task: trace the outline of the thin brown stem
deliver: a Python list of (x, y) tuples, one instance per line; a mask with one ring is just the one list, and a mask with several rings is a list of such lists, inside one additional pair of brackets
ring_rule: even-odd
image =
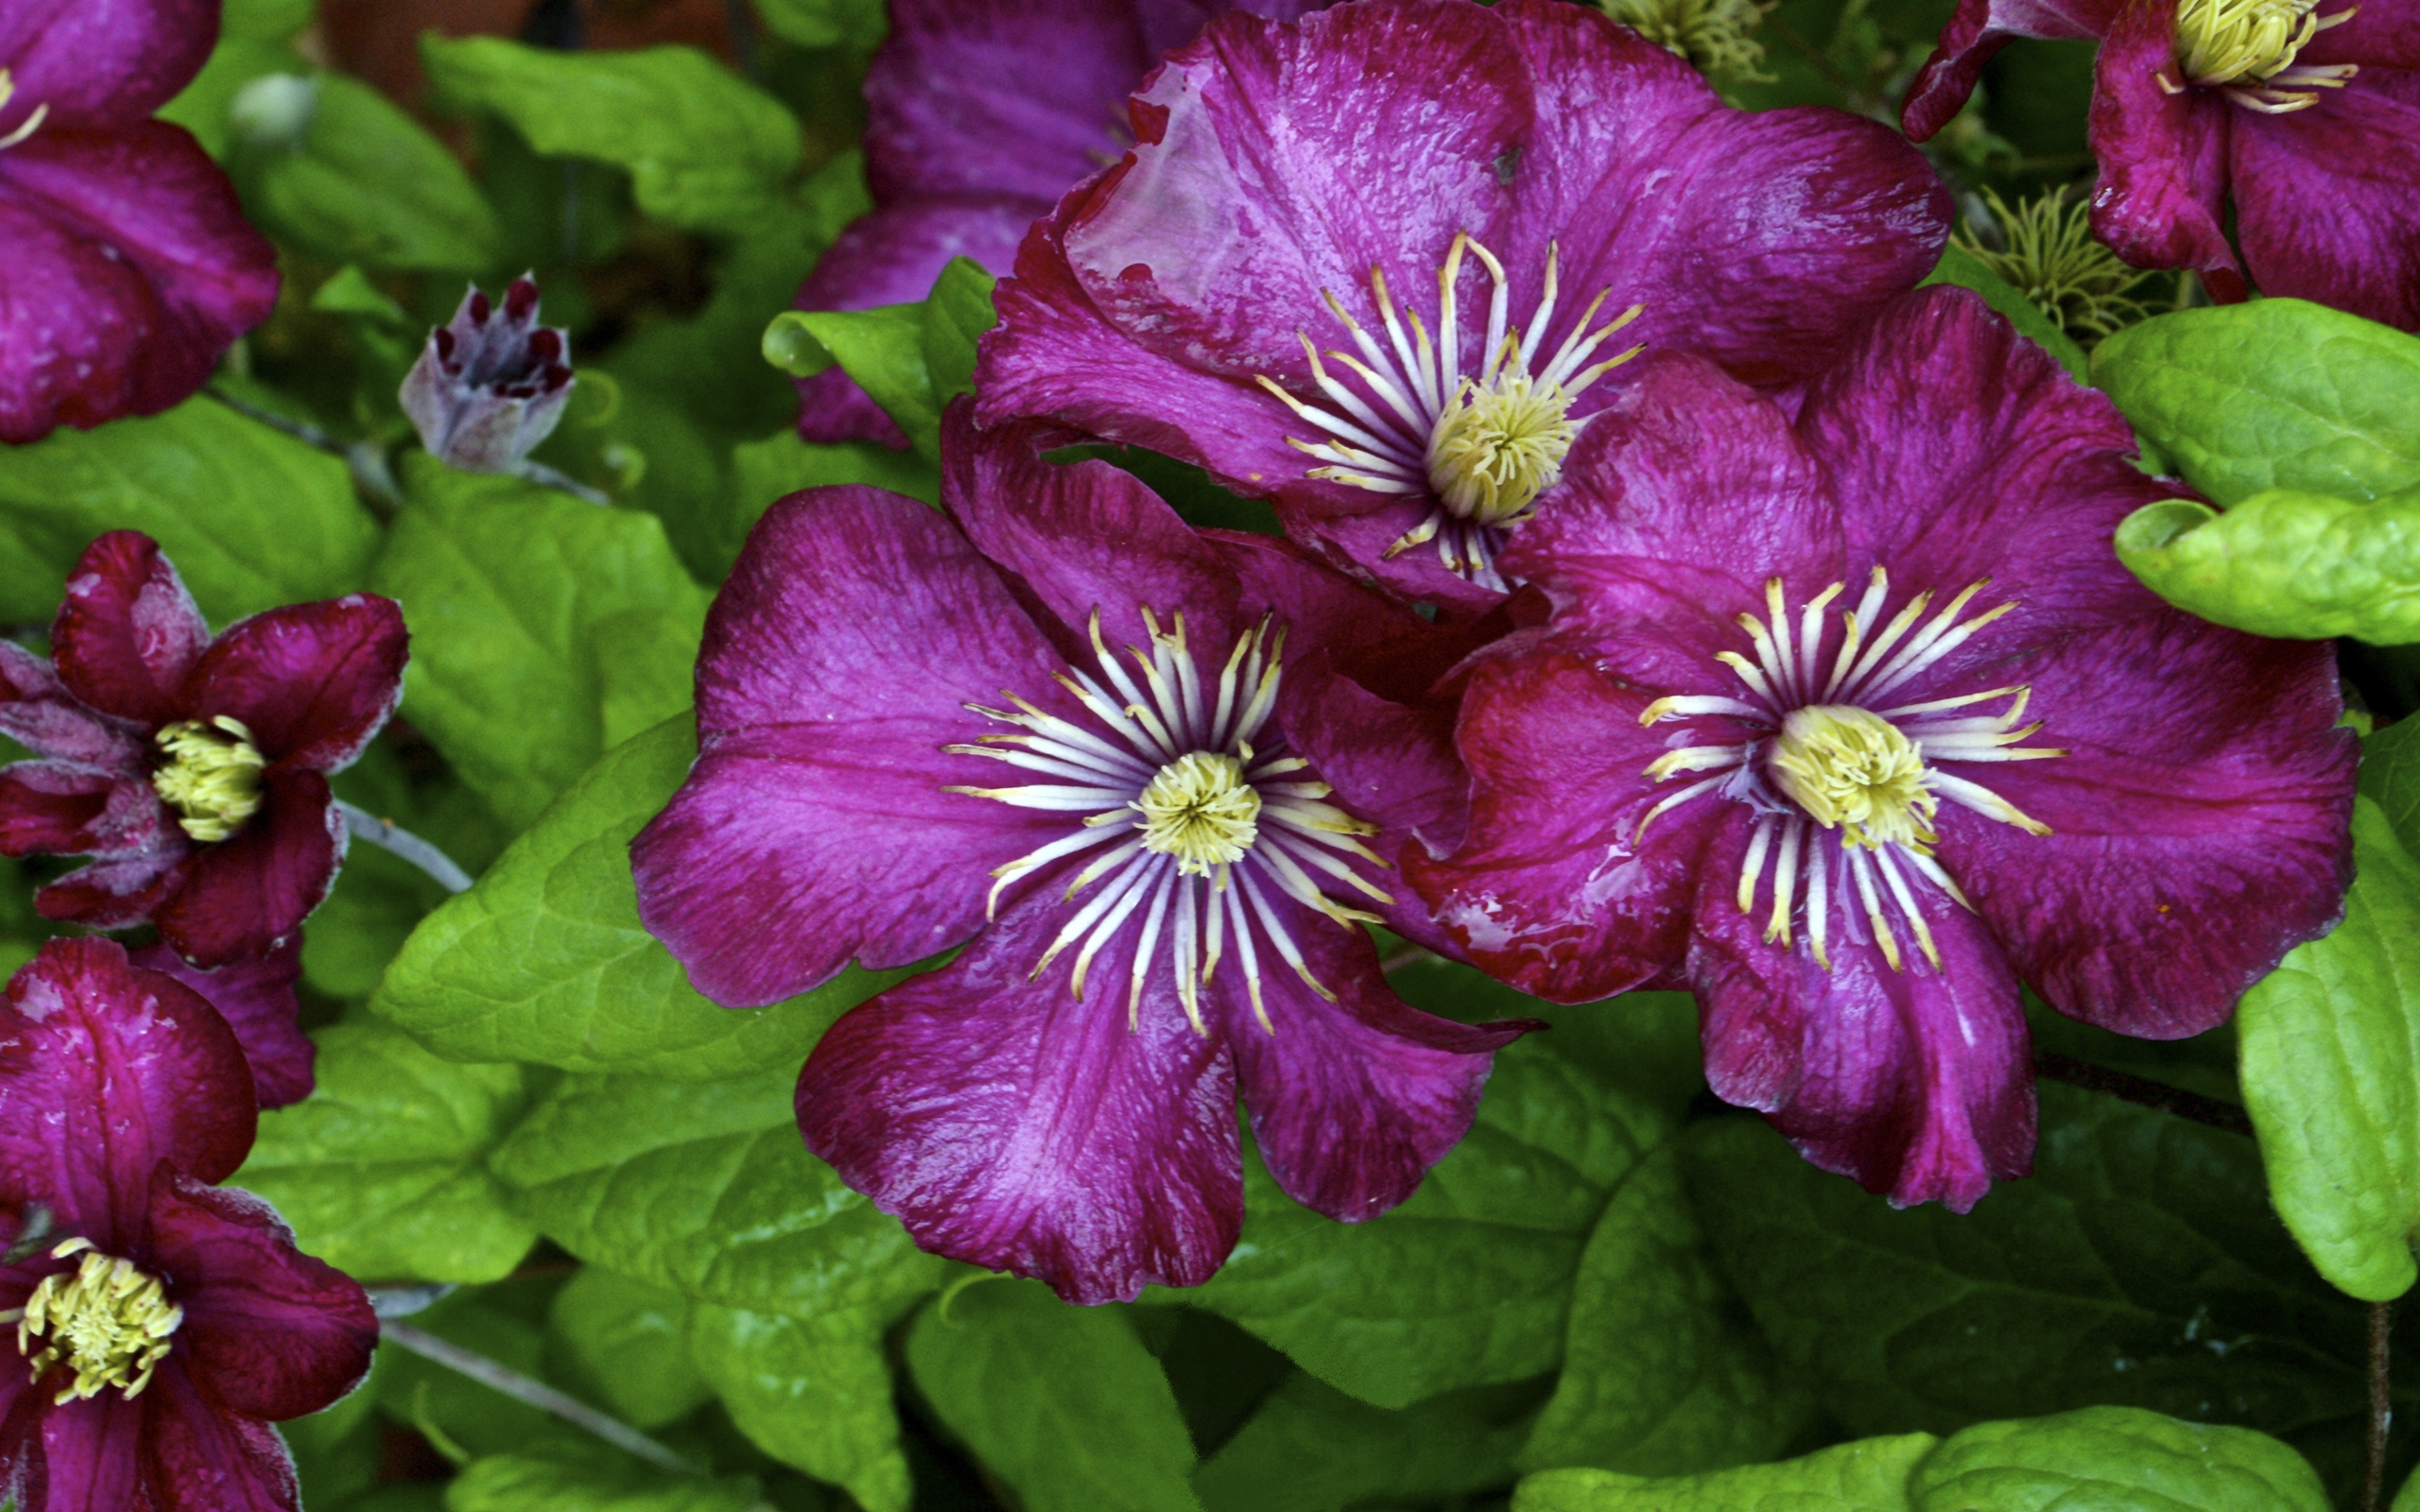
[(2250, 1138), (2255, 1132), (2247, 1112), (2236, 1105), (2150, 1079), (2104, 1068), (2054, 1052), (2039, 1052), (2033, 1059), (2036, 1074), (2046, 1079), (2066, 1082)]
[(2390, 1347), (2393, 1302), (2383, 1301), (2371, 1304), (2369, 1318), (2369, 1389), (2370, 1410), (2362, 1512), (2379, 1512), (2385, 1489), (2386, 1456), (2392, 1418), (2390, 1357)]

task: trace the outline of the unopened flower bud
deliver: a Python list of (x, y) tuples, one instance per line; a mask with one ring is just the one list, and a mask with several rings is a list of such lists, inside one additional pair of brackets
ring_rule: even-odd
[(565, 330), (538, 327), (539, 290), (527, 275), (510, 284), (500, 310), (475, 286), (470, 289), (451, 323), (432, 330), (426, 347), (402, 386), (400, 400), (428, 451), (452, 466), (471, 472), (512, 472), (557, 425), (575, 382)]

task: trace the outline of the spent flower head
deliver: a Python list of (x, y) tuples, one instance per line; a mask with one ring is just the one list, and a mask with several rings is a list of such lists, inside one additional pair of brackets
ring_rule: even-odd
[(2014, 211), (1988, 186), (1980, 192), (1994, 219), (1997, 245), (1988, 244), (1971, 222), (1953, 233), (1952, 241), (2018, 290), (2070, 335), (2086, 346), (2147, 317), (2151, 311), (2133, 295), (2153, 275), (2126, 265), (2092, 235), (2090, 201), (2055, 191), (2022, 200)]

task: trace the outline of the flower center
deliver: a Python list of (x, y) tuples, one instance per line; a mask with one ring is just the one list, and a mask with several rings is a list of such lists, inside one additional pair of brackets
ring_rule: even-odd
[(1600, 6), (1612, 18), (1632, 26), (1645, 38), (1684, 58), (1712, 78), (1746, 82), (1772, 82), (1774, 77), (1758, 72), (1766, 48), (1754, 39), (1765, 10), (1754, 0), (1600, 0)]
[(1255, 841), (1261, 799), (1257, 791), (1244, 780), (1242, 762), (1233, 756), (1195, 750), (1163, 766), (1131, 807), (1144, 816), (1142, 847), (1148, 851), (1176, 856), (1180, 874), (1208, 876), (1213, 866), (1228, 865), (1241, 859)]
[(1065, 903), (1099, 884), (1053, 938), (1032, 970), (1036, 977), (1065, 951), (1077, 951), (1070, 986), (1080, 999), (1095, 955), (1131, 927), (1135, 933), (1128, 1006), (1133, 1022), (1148, 973), (1164, 962), (1192, 1026), (1206, 1034), (1199, 998), (1232, 944), (1255, 1012), (1266, 1028), (1260, 953), (1270, 950), (1323, 998), (1336, 995), (1311, 972), (1292, 933), (1305, 908), (1349, 928), (1377, 917), (1336, 900), (1348, 887), (1383, 905), (1393, 901), (1351, 864), (1387, 865), (1359, 840), (1376, 830), (1328, 802), (1328, 784), (1297, 777), (1308, 764), (1285, 752), (1282, 734), (1270, 727), (1282, 674), (1283, 636), (1263, 624), (1241, 634), (1222, 666), (1198, 662), (1180, 614), (1167, 631), (1146, 609), (1151, 649), (1129, 648), (1131, 669), (1105, 645), (1097, 611), (1090, 626), (1098, 674), (1070, 666), (1058, 679), (1081, 708), (1081, 716), (1061, 716), (1011, 695), (1011, 709), (968, 708), (1019, 733), (994, 733), (945, 749), (1044, 774), (1053, 780), (1003, 789), (951, 785), (942, 790), (1068, 816), (1067, 832), (994, 870), (993, 906), (1009, 884), (1065, 858), (1086, 858), (1065, 887)]
[(261, 774), (266, 762), (244, 723), (220, 714), (207, 723), (184, 720), (163, 727), (154, 737), (167, 759), (153, 774), (153, 784), (163, 801), (178, 814), (181, 826), (193, 840), (207, 843), (224, 841), (241, 830), (259, 809), (263, 801)]
[[(1317, 387), (1335, 409), (1306, 404), (1264, 374), (1259, 383), (1322, 436), (1313, 442), (1288, 437), (1288, 443), (1324, 464), (1305, 475), (1428, 504), (1426, 517), (1387, 549), (1390, 558), (1434, 540), (1444, 570), (1499, 592), (1509, 587), (1493, 566), (1502, 533), (1525, 520), (1540, 495), (1560, 480), (1562, 462), (1588, 420), (1568, 415), (1573, 404), (1600, 376), (1636, 355), (1640, 346), (1589, 365), (1601, 343), (1642, 313), (1638, 305), (1591, 330), (1612, 290), (1600, 291), (1548, 358), (1539, 357), (1558, 302), (1558, 250), (1550, 244), (1540, 301), (1527, 329), (1509, 325), (1510, 283), (1505, 267), (1486, 248), (1463, 232), (1456, 236), (1439, 271), (1436, 339), (1409, 307), (1398, 310), (1381, 270), (1373, 267), (1368, 287), (1387, 340), (1382, 344), (1332, 292), (1322, 291), (1327, 305), (1350, 335), (1357, 355), (1335, 349), (1323, 354), (1357, 378), (1357, 386), (1333, 374), (1307, 335), (1298, 332)], [(1460, 284), (1465, 251), (1477, 259), (1490, 279), (1489, 313), (1475, 350), (1467, 345), (1460, 318)]]
[(182, 1309), (167, 1300), (162, 1280), (138, 1269), (130, 1261), (98, 1253), (86, 1239), (65, 1241), (51, 1251), (55, 1259), (83, 1253), (78, 1269), (46, 1276), (34, 1289), (18, 1316), (18, 1344), (37, 1383), (62, 1363), (75, 1378), (53, 1400), (58, 1405), (95, 1396), (105, 1387), (117, 1386), (130, 1400), (147, 1387), (159, 1362), (170, 1352), (172, 1336), (182, 1321)]
[[(0, 151), (20, 145), (35, 134), (46, 118), (49, 107), (47, 102), (37, 106), (16, 129), (0, 137)], [(5, 112), (15, 93), (15, 86), (9, 71), (0, 67), (0, 112)]]
[(1789, 712), (1768, 759), (1768, 770), (1778, 787), (1826, 830), (1839, 829), (1845, 843), (1871, 849), (1898, 844), (1927, 853), (1936, 837), (1931, 827), (1938, 801), (1925, 785), (1926, 765), (1911, 742), (1890, 721), (1854, 705), (1808, 705)]
[(1987, 185), (1979, 191), (2000, 232), (2000, 247), (1986, 246), (1976, 237), (1971, 223), (1953, 234), (1953, 242), (2013, 284), (2066, 333), (2087, 346), (2151, 313), (2129, 294), (2152, 275), (2124, 263), (2091, 234), (2089, 199), (2069, 200), (2057, 190), (2021, 202), (2013, 210)]
[[(2181, 0), (2177, 12), (2176, 51), (2179, 68), (2189, 85), (2223, 88), (2236, 103), (2267, 113), (2288, 113), (2318, 103), (2317, 88), (2340, 88), (2359, 71), (2355, 64), (2293, 66), (2299, 53), (2318, 32), (2351, 19), (2357, 7), (2325, 17), (2314, 14), (2318, 0)], [(2169, 94), (2183, 93), (2162, 74), (2158, 81)]]

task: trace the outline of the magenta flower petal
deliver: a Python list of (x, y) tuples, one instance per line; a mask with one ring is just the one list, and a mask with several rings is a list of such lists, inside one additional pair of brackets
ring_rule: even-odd
[(112, 1512), (139, 1505), (138, 1497), (147, 1490), (143, 1441), (145, 1421), (157, 1408), (142, 1400), (128, 1401), (117, 1392), (109, 1392), (91, 1400), (49, 1407), (33, 1429), (39, 1457), (27, 1465), (23, 1504), (45, 1512)]
[[(1039, 845), (1046, 819), (946, 788), (983, 780), (977, 764), (943, 749), (981, 732), (964, 705), (998, 706), (1008, 695), (1051, 699), (1060, 662), (987, 563), (930, 507), (872, 489), (819, 489), (774, 505), (756, 528), (711, 613), (699, 665), (700, 763), (689, 783), (631, 844), (642, 920), (682, 958), (699, 990), (731, 1006), (769, 1004), (822, 982), (853, 957), (877, 967), (908, 964), (964, 939), (982, 924), (992, 868)], [(796, 926), (768, 932), (768, 917), (798, 919)]]
[[(2420, 60), (2401, 68), (2381, 67), (2374, 58), (2360, 57), (2361, 89), (2334, 92), (2321, 107), (2264, 120), (2258, 129), (2232, 132), (2229, 171), (2245, 260), (2256, 273), (2263, 294), (2325, 302), (2408, 331), (2420, 329), (2420, 250), (2412, 243), (2413, 205), (2420, 196)], [(2420, 52), (2420, 24), (2405, 28)], [(2314, 197), (2313, 184), (2325, 182), (2325, 199)], [(2349, 36), (2337, 43), (2339, 51), (2355, 46)]]
[(180, 1369), (165, 1366), (140, 1405), (147, 1407), (143, 1427), (144, 1489), (161, 1512), (301, 1512), (300, 1490), (291, 1458), (279, 1435), (265, 1422), (229, 1413), (214, 1401)]
[(201, 995), (224, 1019), (237, 1038), (251, 1070), (260, 1105), (265, 1110), (299, 1102), (313, 1091), (316, 1047), (296, 1022), (300, 1005), (294, 989), (302, 975), (301, 942), (298, 936), (268, 954), (229, 963), (212, 971), (195, 968), (164, 943), (130, 954), (133, 966), (168, 974)]
[(59, 763), (32, 762), (16, 764), (0, 772), (0, 854), (21, 856), (37, 853), (77, 853), (97, 850), (102, 838), (95, 831), (118, 784), (114, 779)]
[(2135, 5), (2118, 13), (2099, 53), (2088, 135), (2103, 174), (2094, 197), (2093, 231), (2120, 256), (2139, 266), (2198, 268), (2221, 298), (2241, 298), (2243, 278), (2224, 233), (2221, 213), (2228, 135), (2236, 107), (2193, 91), (2172, 94), (2159, 86), (2165, 71), (2176, 68), (2174, 0)]
[(1903, 125), (1909, 138), (1921, 142), (1930, 138), (1963, 108), (1989, 60), (2010, 42), (2018, 38), (2078, 39), (2104, 35), (2120, 7), (2117, 0), (1961, 0), (1958, 9), (1911, 87), (1903, 107)]
[(408, 641), (401, 610), (391, 599), (355, 593), (345, 598), (275, 609), (228, 626), (193, 667), (182, 696), (192, 718), (230, 715), (246, 725), (261, 751), (278, 766), (333, 772), (350, 765), (390, 716), (400, 696)]
[(1163, 973), (1148, 972), (1130, 1018), (1131, 942), (1116, 942), (1092, 961), (1080, 999), (1071, 989), (1067, 957), (1035, 978), (1032, 969), (1061, 922), (1055, 898), (1038, 893), (1016, 906), (949, 967), (910, 980), (844, 1016), (819, 1042), (799, 1081), (798, 1114), (808, 1147), (908, 1228), (924, 1247), (977, 1264), (1046, 1280), (1070, 1302), (1131, 1301), (1146, 1284), (1194, 1285), (1209, 1278), (1234, 1246), (1243, 1211), (1233, 1066), (1220, 1040), (1193, 1033)]
[(60, 679), (81, 702), (107, 713), (157, 726), (183, 716), (181, 687), (211, 640), (208, 627), (180, 576), (154, 541), (134, 531), (113, 531), (95, 540), (78, 559), (51, 639)]
[(206, 1186), (164, 1167), (157, 1174), (150, 1198), (151, 1253), (165, 1273), (199, 1279), (178, 1292), (187, 1347), (181, 1357), (189, 1375), (220, 1412), (273, 1420), (303, 1416), (342, 1396), (367, 1374), (378, 1337), (378, 1322), (362, 1289), (351, 1277), (296, 1249), (292, 1234), (267, 1203), (241, 1191)]
[(347, 832), (325, 778), (317, 771), (286, 769), (268, 772), (260, 812), (243, 831), (224, 842), (197, 848), (180, 890), (152, 912), (163, 937), (197, 965), (215, 966), (277, 949), (326, 896), (346, 850)]
[(0, 1181), (11, 1207), (40, 1201), (58, 1214), (60, 1231), (83, 1233), (105, 1250), (131, 1237), (119, 1231), (125, 1212), (141, 1211), (156, 1164), (166, 1159), (203, 1180), (221, 1180), (239, 1167), (254, 1135), (256, 1101), (240, 1044), (207, 1002), (176, 980), (131, 967), (122, 947), (102, 938), (54, 939), (8, 984), (8, 1005), (0, 1012)]
[[(0, 65), (10, 70), (21, 105), (48, 104), (53, 121), (65, 126), (122, 127), (143, 121), (184, 88), (207, 59), (216, 37), (219, 7), (214, 0), (14, 0), (0, 21)], [(0, 115), (0, 127), (13, 128), (15, 121)]]
[(36, 908), (45, 919), (75, 922), (100, 929), (119, 928), (142, 922), (182, 884), (186, 852), (172, 847), (118, 859), (98, 861), (77, 869), (37, 892)]

